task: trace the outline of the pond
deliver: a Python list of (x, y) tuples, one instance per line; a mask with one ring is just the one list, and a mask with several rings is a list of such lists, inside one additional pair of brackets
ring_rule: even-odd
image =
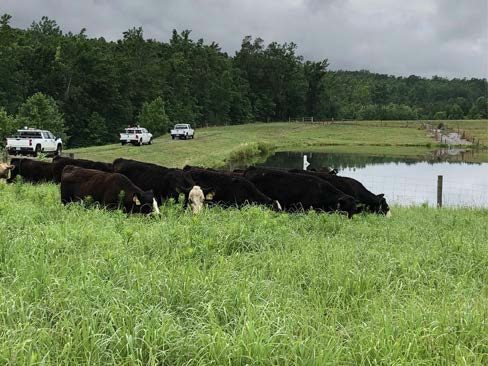
[(364, 184), (366, 188), (376, 194), (384, 193), (389, 203), (404, 205), (411, 205), (428, 204), (435, 207), (437, 200), (437, 182), (439, 174), (443, 176), (443, 206), (450, 206), (488, 207), (488, 163), (467, 163), (462, 161), (458, 154), (440, 154), (435, 152), (430, 155), (420, 159), (388, 156), (373, 156), (361, 154), (277, 152), (266, 160), (261, 166), (281, 168), (302, 168), (303, 162), (303, 155), (306, 154), (310, 165), (308, 169), (327, 167), (336, 168), (341, 175), (357, 179)]

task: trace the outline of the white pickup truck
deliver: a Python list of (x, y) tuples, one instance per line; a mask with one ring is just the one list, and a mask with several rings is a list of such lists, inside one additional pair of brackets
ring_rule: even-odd
[(132, 143), (133, 145), (140, 146), (143, 144), (148, 144), (149, 146), (152, 142), (153, 135), (147, 131), (148, 130), (139, 126), (134, 127), (129, 127), (124, 130), (126, 131), (120, 134), (120, 142), (122, 146), (128, 143)]
[(23, 128), (25, 129), (18, 130), (15, 136), (7, 139), (6, 144), (6, 148), (9, 154), (14, 155), (20, 154), (37, 156), (40, 152), (49, 154), (60, 155), (62, 150), (62, 140), (54, 136), (50, 131), (30, 128)]
[(194, 131), (189, 124), (176, 124), (172, 130), (170, 132), (172, 139), (178, 138), (181, 139), (186, 139), (190, 138), (193, 139), (194, 137)]

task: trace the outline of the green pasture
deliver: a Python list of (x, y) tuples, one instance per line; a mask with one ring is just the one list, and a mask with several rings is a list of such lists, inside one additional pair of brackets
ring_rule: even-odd
[[(181, 167), (186, 164), (213, 167), (223, 166), (235, 150), (245, 150), (254, 144), (260, 142), (279, 150), (327, 151), (350, 152), (373, 154), (390, 154), (406, 156), (423, 156), (440, 146), (433, 138), (429, 137), (421, 122), (415, 121), (356, 121), (352, 122), (338, 122), (331, 124), (313, 124), (289, 122), (273, 123), (258, 123), (230, 126), (196, 129), (196, 136), (194, 140), (172, 140), (168, 134), (154, 140), (152, 145), (136, 147), (130, 145), (122, 146), (117, 144), (69, 150), (77, 157), (105, 161), (113, 161), (117, 156), (156, 163), (170, 167)], [(447, 121), (448, 128), (457, 130), (458, 126), (482, 139), (488, 138), (488, 121)], [(488, 161), (486, 152), (481, 155), (474, 155), (473, 161)]]

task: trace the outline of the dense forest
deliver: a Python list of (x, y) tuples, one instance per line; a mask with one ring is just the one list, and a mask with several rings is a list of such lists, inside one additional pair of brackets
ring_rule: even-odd
[(329, 71), (327, 58), (321, 61), (306, 61), (298, 54), (295, 43), (271, 43), (266, 45), (262, 39), (246, 36), (240, 48), (233, 57), (222, 51), (217, 43), (191, 39), (189, 30), (174, 32), (168, 43), (144, 38), (142, 27), (126, 30), (119, 41), (107, 41), (103, 38), (88, 38), (83, 28), (79, 33), (63, 33), (55, 21), (44, 17), (26, 29), (12, 28), (10, 15), (4, 14), (0, 19), (0, 134), (2, 140), (20, 126), (49, 128), (52, 132), (65, 138), (72, 147), (114, 142), (120, 129), (134, 123), (140, 123), (158, 135), (165, 133), (169, 125), (178, 122), (192, 123), (196, 126), (234, 124), (256, 121), (277, 121), (309, 116), (320, 119), (438, 119), (487, 118), (487, 79), (449, 79), (438, 77), (427, 79), (416, 76), (402, 77), (371, 73), (367, 71)]

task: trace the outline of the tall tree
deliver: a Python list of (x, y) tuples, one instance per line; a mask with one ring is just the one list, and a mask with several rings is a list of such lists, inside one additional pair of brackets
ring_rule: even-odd
[(151, 102), (146, 102), (144, 103), (141, 111), (138, 116), (138, 121), (142, 126), (146, 128), (156, 137), (165, 134), (170, 126), (170, 122), (165, 110), (165, 105), (163, 99), (160, 97), (158, 97)]
[(324, 79), (329, 65), (327, 59), (317, 62), (306, 61), (304, 64), (304, 74), (307, 84), (307, 88), (305, 106), (306, 114), (310, 116), (325, 117), (325, 110), (326, 108), (325, 103), (330, 104), (330, 100), (326, 94)]
[(0, 146), (4, 146), (5, 144), (5, 139), (14, 133), (15, 131), (18, 127), (18, 123), (13, 116), (8, 115), (6, 111), (2, 108), (0, 106)]
[(60, 137), (64, 140), (68, 140), (65, 132), (64, 119), (62, 114), (59, 110), (55, 101), (52, 97), (44, 95), (43, 93), (38, 92), (27, 99), (19, 108), (18, 117), (19, 124), (25, 126), (50, 130), (53, 134)]

